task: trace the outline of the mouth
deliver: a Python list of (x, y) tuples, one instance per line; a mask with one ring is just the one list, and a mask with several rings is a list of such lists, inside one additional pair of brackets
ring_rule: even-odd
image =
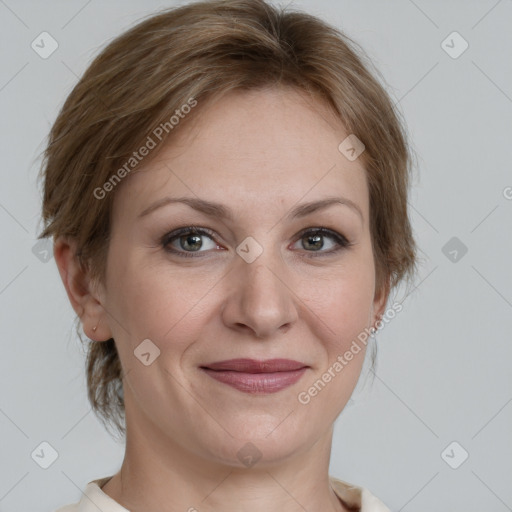
[(305, 364), (298, 361), (286, 359), (275, 359), (260, 361), (249, 359), (234, 359), (206, 364), (200, 368), (205, 374), (217, 381), (230, 386), (242, 392), (253, 394), (262, 394), (275, 393), (296, 383), (303, 375), (309, 367)]

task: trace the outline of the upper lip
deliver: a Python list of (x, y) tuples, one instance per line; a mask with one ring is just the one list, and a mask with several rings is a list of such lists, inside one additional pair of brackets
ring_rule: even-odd
[(297, 370), (308, 366), (303, 363), (298, 361), (287, 359), (279, 359), (257, 360), (245, 358), (238, 358), (210, 363), (206, 365), (202, 365), (202, 368), (206, 368), (214, 370), (227, 370), (250, 373), (262, 373), (281, 372)]

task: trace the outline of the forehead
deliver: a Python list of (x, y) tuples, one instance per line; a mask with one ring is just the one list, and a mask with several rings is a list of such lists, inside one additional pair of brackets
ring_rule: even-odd
[(338, 193), (356, 202), (367, 217), (368, 205), (366, 174), (361, 157), (351, 162), (337, 147), (349, 135), (341, 122), (324, 103), (294, 89), (289, 88), (269, 89), (231, 92), (216, 100), (196, 107), (197, 111), (190, 123), (186, 122), (168, 140), (155, 158), (128, 177), (118, 193), (114, 205), (115, 215), (129, 216), (127, 208), (136, 215), (152, 202), (164, 196), (190, 195), (232, 205), (233, 209), (254, 207), (275, 208), (289, 207), (301, 200), (310, 201)]

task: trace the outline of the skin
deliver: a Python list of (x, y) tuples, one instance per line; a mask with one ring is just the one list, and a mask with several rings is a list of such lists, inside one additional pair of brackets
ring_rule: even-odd
[[(179, 128), (157, 158), (124, 180), (116, 192), (105, 283), (95, 283), (75, 264), (73, 242), (58, 238), (54, 255), (72, 306), (80, 316), (85, 333), (94, 341), (115, 338), (123, 369), (127, 430), (126, 451), (121, 470), (103, 487), (103, 491), (132, 512), (153, 510), (250, 511), (348, 510), (330, 488), (328, 473), (334, 422), (347, 403), (359, 377), (365, 353), (364, 347), (306, 406), (298, 401), (298, 393), (305, 391), (346, 351), (359, 333), (375, 324), (384, 310), (389, 290), (376, 290), (373, 255), (369, 224), (369, 199), (365, 170), (360, 158), (350, 162), (337, 148), (348, 134), (323, 103), (291, 88), (270, 89), (230, 93), (215, 102), (197, 105), (202, 114)], [(249, 395), (216, 381), (200, 370), (201, 364), (239, 357), (296, 359), (310, 366), (296, 384), (274, 394)], [(164, 196), (196, 197), (218, 202), (233, 210), (233, 221), (225, 221), (203, 214), (182, 203), (169, 204), (138, 220), (139, 213)], [(213, 230), (215, 239), (202, 235), (199, 253), (177, 237), (171, 242), (174, 250), (199, 256), (187, 258), (165, 252), (160, 240), (166, 233), (189, 224)], [(346, 197), (355, 203), (362, 214), (342, 203), (291, 220), (284, 217), (296, 205), (330, 196)], [(324, 234), (316, 250), (300, 232), (305, 229), (326, 227), (344, 235), (352, 245), (330, 254), (337, 241)], [(264, 250), (253, 263), (248, 263), (235, 252), (238, 245), (250, 235)], [(143, 339), (151, 339), (161, 354), (147, 367), (133, 353)], [(248, 441), (257, 447), (262, 459), (247, 468), (236, 455)]]

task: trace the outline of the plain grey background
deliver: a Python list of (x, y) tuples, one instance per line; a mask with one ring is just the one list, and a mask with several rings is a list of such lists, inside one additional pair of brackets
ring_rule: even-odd
[[(512, 340), (510, 324), (512, 309), (511, 235), (512, 227), (512, 1), (340, 0), (296, 0), (291, 4), (330, 21), (360, 43), (386, 80), (386, 86), (405, 118), (413, 149), (419, 157), (410, 200), (413, 225), (423, 259), (415, 290), (403, 300), (403, 310), (376, 336), (379, 352), (375, 379), (372, 386), (367, 364), (352, 400), (336, 422), (330, 475), (367, 487), (394, 511), (512, 511)], [(49, 512), (66, 503), (77, 502), (88, 481), (117, 472), (125, 447), (112, 439), (92, 413), (86, 398), (83, 354), (73, 328), (74, 315), (52, 257), (45, 262), (44, 246), (36, 245), (41, 201), (36, 179), (45, 137), (62, 103), (90, 61), (107, 42), (149, 13), (178, 3), (155, 1), (28, 1), (0, 0), (0, 90), (2, 151), (0, 209), (2, 236), (0, 291), (0, 313), (2, 332), (0, 367), (0, 512)], [(46, 30), (59, 46), (48, 58), (42, 58), (30, 45)], [(46, 441), (56, 450), (58, 458), (45, 470), (31, 456)]]

